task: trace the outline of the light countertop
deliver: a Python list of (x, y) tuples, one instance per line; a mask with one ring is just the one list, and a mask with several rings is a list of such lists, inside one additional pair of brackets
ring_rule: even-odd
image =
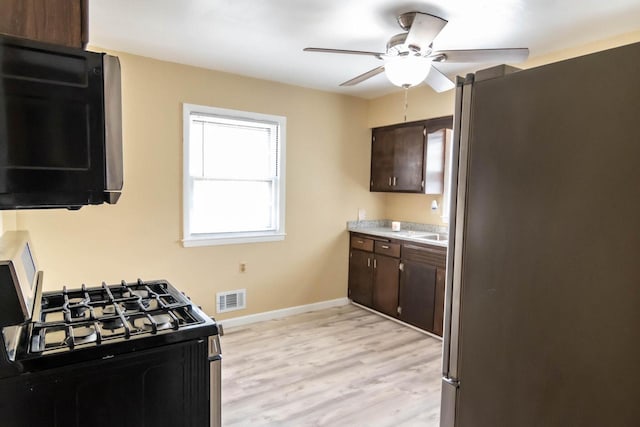
[(391, 220), (377, 220), (375, 221), (352, 221), (347, 223), (347, 230), (353, 232), (368, 234), (380, 237), (409, 241), (443, 247), (447, 247), (448, 242), (447, 237), (447, 228), (445, 227), (428, 224), (401, 222), (401, 226), (400, 231), (393, 231), (391, 228)]

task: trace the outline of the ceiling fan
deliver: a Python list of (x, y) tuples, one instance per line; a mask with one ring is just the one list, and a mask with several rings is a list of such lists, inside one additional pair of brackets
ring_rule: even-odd
[(379, 66), (343, 83), (339, 86), (353, 86), (381, 73), (384, 72), (394, 85), (406, 88), (416, 85), (424, 81), (439, 93), (454, 88), (455, 84), (437, 68), (436, 64), (447, 62), (452, 63), (483, 63), (492, 62), (496, 63), (519, 62), (526, 60), (530, 51), (526, 48), (480, 49), (460, 50), (433, 50), (433, 41), (446, 25), (448, 21), (431, 14), (420, 12), (408, 12), (400, 15), (397, 19), (399, 25), (405, 32), (395, 35), (387, 42), (386, 53), (366, 51), (308, 47), (302, 50), (310, 52), (334, 53), (372, 56), (385, 61), (384, 65)]

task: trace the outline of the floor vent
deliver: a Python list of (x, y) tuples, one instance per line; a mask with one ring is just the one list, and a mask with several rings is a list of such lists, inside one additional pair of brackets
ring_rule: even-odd
[(231, 311), (238, 310), (246, 308), (246, 289), (237, 290), (217, 293), (216, 295), (217, 299), (217, 313), (221, 313)]

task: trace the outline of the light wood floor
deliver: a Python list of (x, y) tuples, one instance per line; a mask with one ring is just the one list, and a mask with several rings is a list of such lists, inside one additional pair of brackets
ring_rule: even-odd
[(441, 365), (441, 341), (352, 305), (348, 305), (226, 330), (221, 340), (223, 357), (222, 388), (223, 426), (368, 426), (437, 426), (439, 417)]

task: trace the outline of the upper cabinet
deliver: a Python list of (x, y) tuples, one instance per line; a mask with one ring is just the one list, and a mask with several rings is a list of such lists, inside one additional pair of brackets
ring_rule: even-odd
[(372, 147), (370, 191), (442, 194), (444, 187), (444, 173), (445, 149), (447, 140), (450, 136), (453, 123), (453, 116), (439, 118), (382, 127), (372, 129)]
[(0, 5), (0, 33), (11, 36), (19, 37), (64, 46), (79, 48), (85, 48), (88, 41), (88, 0), (1, 0)]

